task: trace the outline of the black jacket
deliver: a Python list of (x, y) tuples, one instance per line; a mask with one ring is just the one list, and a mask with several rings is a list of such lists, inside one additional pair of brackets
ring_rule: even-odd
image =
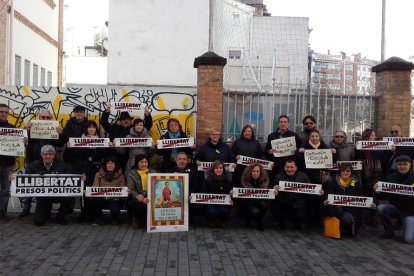
[[(277, 195), (276, 200), (280, 201), (280, 202), (292, 204), (293, 207), (298, 208), (306, 207), (306, 197), (307, 195), (299, 193), (285, 192), (281, 191), (283, 192), (279, 192), (278, 197)], [(279, 182), (282, 181), (296, 182), (305, 183), (310, 183), (310, 181), (307, 175), (299, 171), (298, 170), (294, 176), (289, 176), (285, 174), (285, 172), (279, 173), (275, 178), (274, 184), (279, 186)]]
[[(14, 166), (15, 162), (15, 157), (13, 156), (0, 155), (0, 167), (5, 166)], [(15, 126), (10, 124), (6, 121), (7, 122), (0, 122), (0, 127), (5, 128), (16, 128)]]
[(202, 186), (200, 183), (198, 183), (196, 175), (196, 170), (192, 165), (188, 164), (187, 164), (186, 168), (182, 171), (180, 171), (176, 165), (165, 172), (170, 173), (183, 173), (188, 174), (189, 186), (189, 193), (197, 193), (201, 192)]
[(224, 171), (224, 175), (221, 179), (212, 174), (208, 172), (205, 173), (204, 183), (203, 190), (204, 193), (219, 194), (229, 194), (232, 189), (231, 178), (231, 174), (228, 172)]
[[(110, 113), (106, 111), (104, 111), (101, 116), (100, 123), (104, 129), (108, 134), (111, 141), (115, 138), (125, 138), (129, 133), (130, 135), (130, 130), (133, 126), (125, 127), (124, 127), (115, 123), (110, 125), (109, 120)], [(152, 118), (151, 114), (145, 114), (143, 121), (144, 121), (144, 126), (149, 132), (153, 124)]]
[[(85, 128), (86, 124), (88, 120), (85, 117), (81, 122), (77, 122), (75, 117), (71, 117), (67, 122), (62, 132), (62, 141), (65, 143), (69, 142), (69, 138), (76, 137), (82, 137), (83, 132)], [(63, 160), (66, 162), (74, 162), (79, 161), (77, 151), (80, 149), (72, 148), (65, 147), (63, 155)]]
[(211, 143), (211, 139), (209, 138), (201, 147), (199, 151), (196, 153), (195, 160), (201, 161), (204, 162), (213, 162), (217, 160), (220, 160), (226, 163), (228, 163), (235, 162), (235, 158), (228, 145), (222, 142), (221, 138), (216, 145), (215, 145)]
[[(156, 154), (163, 157), (162, 171), (164, 172), (169, 171), (175, 162), (175, 160), (172, 160), (172, 149), (156, 149)], [(189, 147), (182, 147), (184, 148), (179, 148), (178, 147), (177, 152), (184, 152), (190, 157), (192, 157), (192, 149)], [(165, 134), (160, 137), (160, 140), (169, 139), (171, 139), (169, 137), (168, 130)], [(182, 130), (178, 130), (180, 131), (179, 137), (177, 138), (187, 138), (187, 136)]]
[(67, 174), (72, 173), (72, 171), (68, 165), (59, 160), (54, 160), (52, 165), (48, 170), (45, 166), (42, 159), (31, 162), (26, 169), (25, 173), (28, 174), (41, 174), (39, 175), (48, 174)]

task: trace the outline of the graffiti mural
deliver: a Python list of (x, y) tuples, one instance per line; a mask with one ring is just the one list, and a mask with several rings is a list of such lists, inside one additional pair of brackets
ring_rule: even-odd
[[(10, 123), (14, 125), (18, 128), (24, 128), (26, 122), (34, 118), (41, 109), (47, 109), (52, 112), (53, 120), (58, 120), (61, 126), (64, 127), (66, 122), (71, 116), (71, 112), (74, 106), (79, 105), (85, 107), (88, 119), (95, 120), (99, 125), (99, 119), (106, 106), (109, 102), (144, 103), (151, 112), (153, 119), (153, 126), (150, 132), (155, 141), (166, 131), (166, 123), (169, 118), (173, 117), (179, 120), (187, 136), (195, 136), (196, 88), (143, 87), (127, 86), (129, 87), (110, 86), (43, 87), (11, 86), (0, 86), (0, 103), (4, 103), (8, 105), (12, 111), (8, 119)], [(110, 121), (116, 122), (119, 114), (111, 111)], [(101, 134), (104, 134), (101, 128)]]

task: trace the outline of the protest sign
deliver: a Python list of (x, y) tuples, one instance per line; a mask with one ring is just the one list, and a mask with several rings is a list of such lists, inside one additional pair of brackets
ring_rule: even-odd
[[(197, 166), (198, 171), (206, 171), (210, 169), (213, 163), (214, 162), (200, 162), (200, 165)], [(236, 165), (235, 163), (224, 163), (225, 167), (226, 170), (230, 172), (234, 172)]]
[(1, 155), (12, 156), (25, 156), (25, 150), (24, 137), (12, 136), (0, 135), (0, 153)]
[(82, 147), (109, 147), (110, 139), (108, 138), (75, 138), (71, 137), (70, 139), (69, 137), (69, 147), (77, 148), (77, 147), (81, 148)]
[(296, 147), (296, 143), (294, 135), (293, 137), (290, 137), (272, 140), (271, 143), (271, 147), (276, 151), (272, 154), (276, 157), (281, 157), (294, 155), (297, 148)]
[(91, 186), (93, 187), (86, 187), (85, 194), (86, 197), (128, 197), (128, 187), (97, 187)]
[(327, 200), (329, 201), (328, 205), (339, 205), (343, 206), (356, 207), (371, 208), (371, 206), (373, 202), (373, 197), (354, 196), (342, 195), (333, 194), (329, 194)]
[(395, 146), (414, 146), (414, 138), (410, 137), (385, 137), (384, 136), (383, 141), (389, 141), (393, 142)]
[(275, 199), (275, 191), (274, 189), (254, 188), (233, 188), (233, 192), (232, 196), (236, 198), (241, 198), (260, 199)]
[(153, 141), (151, 137), (147, 138), (114, 138), (113, 142), (115, 147), (152, 147), (152, 143)]
[(230, 195), (220, 194), (213, 194), (195, 193), (191, 193), (191, 203), (200, 204), (210, 204), (227, 205), (231, 205), (231, 197)]
[(356, 144), (356, 149), (359, 150), (392, 150), (393, 148), (394, 143), (391, 141), (358, 141)]
[(81, 175), (71, 174), (47, 174), (43, 175), (35, 174), (16, 174), (12, 180), (11, 191), (11, 196), (24, 197), (60, 197), (83, 196), (83, 180), (81, 180)]
[(30, 128), (30, 138), (33, 139), (58, 139), (60, 134), (56, 131), (59, 126), (59, 122), (58, 121), (48, 120), (32, 120), (31, 122), (32, 124)]
[(116, 111), (120, 112), (124, 112), (126, 111), (132, 116), (136, 116), (143, 117), (146, 105), (144, 103), (140, 103), (136, 102), (135, 103), (131, 102), (125, 103), (127, 102), (111, 102), (111, 108)]
[(194, 145), (194, 140), (193, 136), (188, 138), (168, 139), (157, 140), (157, 148), (159, 149), (178, 148), (186, 147), (190, 147)]
[(333, 164), (332, 157), (332, 153), (331, 149), (314, 149), (312, 150), (305, 150), (304, 155), (306, 168), (309, 169), (309, 168), (314, 169), (323, 169), (332, 168)]
[(148, 176), (148, 197), (149, 201), (147, 210), (148, 214), (147, 219), (147, 233), (160, 232), (165, 232), (188, 231), (188, 174), (162, 174), (150, 173)]
[(322, 188), (322, 185), (320, 184), (302, 183), (298, 182), (280, 181), (279, 184), (279, 191), (287, 192), (302, 193), (307, 194), (320, 195), (320, 192)]
[(254, 158), (241, 155), (238, 157), (241, 157), (237, 160), (237, 164), (248, 166), (254, 163), (258, 163), (258, 164), (262, 165), (265, 170), (272, 170), (274, 165), (274, 162), (271, 162), (271, 161)]
[(414, 196), (414, 186), (401, 184), (391, 183), (387, 182), (383, 182), (379, 181), (381, 182), (377, 182), (377, 187), (376, 191), (380, 191), (381, 192), (397, 194), (409, 196)]
[(0, 138), (1, 136), (14, 137), (22, 137), (26, 138), (28, 137), (27, 132), (25, 129), (11, 128), (4, 128), (0, 127)]
[(354, 171), (362, 170), (362, 161), (337, 161), (336, 164), (329, 170), (338, 170), (339, 165), (342, 164), (351, 164)]

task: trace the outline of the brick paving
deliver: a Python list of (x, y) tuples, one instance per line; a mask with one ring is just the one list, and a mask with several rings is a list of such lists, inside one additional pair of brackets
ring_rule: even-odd
[(401, 243), (401, 232), (397, 232), (397, 238), (393, 240), (381, 240), (376, 237), (382, 233), (381, 227), (363, 227), (357, 237), (338, 240), (323, 237), (319, 229), (306, 229), (301, 231), (287, 230), (276, 230), (269, 219), (266, 226), (265, 232), (244, 228), (239, 218), (232, 218), (230, 229), (212, 229), (202, 225), (190, 226), (189, 232), (147, 234), (143, 229), (135, 230), (126, 224), (93, 226), (89, 224), (76, 223), (77, 215), (68, 216), (70, 224), (63, 226), (50, 222), (41, 228), (33, 225), (32, 216), (22, 219), (17, 218), (18, 213), (11, 213), (15, 218), (7, 223), (0, 223), (0, 275), (7, 275), (206, 275), (371, 275), (414, 275), (414, 258), (413, 245)]

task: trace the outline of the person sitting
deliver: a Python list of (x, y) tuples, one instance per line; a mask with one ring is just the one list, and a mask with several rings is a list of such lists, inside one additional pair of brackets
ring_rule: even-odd
[[(125, 187), (125, 179), (123, 175), (119, 166), (119, 163), (115, 157), (112, 156), (105, 158), (105, 159), (99, 171), (95, 175), (92, 187)], [(102, 218), (102, 209), (109, 208), (111, 215), (111, 222), (120, 222), (119, 217), (123, 202), (122, 198), (106, 197), (90, 197), (89, 200), (89, 205), (90, 211), (91, 221), (97, 223), (101, 224), (104, 220)]]
[[(397, 194), (389, 194), (391, 193), (384, 194), (377, 191), (378, 184), (374, 184), (374, 189), (376, 192), (378, 198), (383, 200), (388, 199), (389, 203), (385, 203), (379, 204), (377, 211), (381, 219), (385, 232), (380, 238), (385, 239), (389, 239), (394, 237), (394, 230), (395, 226), (391, 223), (390, 217), (397, 220), (397, 225), (402, 225), (403, 229), (403, 240), (407, 243), (414, 244), (414, 201), (411, 197)], [(396, 158), (396, 165), (397, 171), (389, 175), (385, 180), (385, 182), (408, 185), (412, 185), (414, 182), (414, 175), (411, 168), (412, 161), (410, 157), (406, 155), (401, 155)]]
[(128, 208), (130, 208), (132, 215), (132, 226), (136, 229), (146, 226), (147, 216), (147, 205), (149, 201), (147, 197), (148, 187), (148, 173), (155, 173), (155, 171), (149, 168), (149, 160), (148, 156), (142, 154), (135, 157), (135, 163), (127, 177), (127, 185), (130, 191), (130, 196), (128, 204)]
[[(251, 227), (251, 222), (253, 219), (256, 223), (256, 228), (261, 231), (264, 231), (263, 221), (262, 221), (270, 204), (269, 200), (257, 199), (244, 199), (240, 200), (245, 217), (245, 227)], [(247, 188), (268, 188), (269, 184), (269, 178), (266, 172), (260, 164), (255, 163), (246, 167), (242, 175), (241, 182), (242, 187)]]
[[(325, 193), (326, 195), (331, 194), (343, 195), (358, 196), (363, 196), (363, 189), (361, 184), (358, 179), (353, 173), (352, 164), (348, 163), (344, 163), (339, 165), (338, 169), (338, 173), (327, 186)], [(359, 228), (361, 217), (361, 208), (355, 207), (351, 207), (335, 205), (336, 206), (331, 205), (327, 206), (330, 202), (326, 199), (323, 204), (326, 206), (327, 216), (330, 217), (335, 217), (340, 220), (341, 230), (347, 233), (351, 238), (357, 234)]]
[[(231, 173), (226, 171), (224, 163), (220, 160), (215, 160), (210, 169), (206, 171), (205, 176), (203, 190), (204, 193), (213, 194), (229, 194), (232, 189), (231, 178)], [(206, 213), (206, 217), (210, 223), (211, 228), (216, 226), (220, 228), (225, 227), (225, 223), (231, 211), (231, 205), (207, 204), (205, 209)]]

